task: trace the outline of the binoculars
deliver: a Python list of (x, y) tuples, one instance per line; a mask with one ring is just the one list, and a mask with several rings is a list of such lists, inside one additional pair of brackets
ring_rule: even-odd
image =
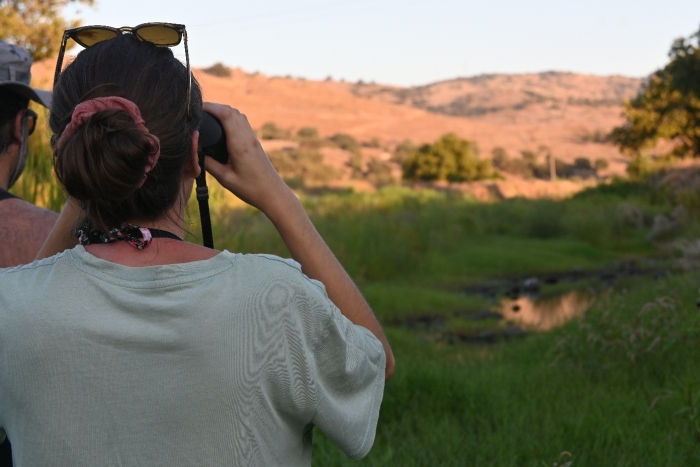
[(203, 154), (209, 156), (223, 164), (228, 162), (229, 157), (226, 145), (226, 136), (220, 121), (215, 117), (207, 112), (203, 112), (199, 130), (199, 148)]

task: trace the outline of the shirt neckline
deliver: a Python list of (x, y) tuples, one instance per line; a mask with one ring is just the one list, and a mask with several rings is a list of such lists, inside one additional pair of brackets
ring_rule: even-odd
[(67, 252), (72, 261), (77, 268), (87, 274), (98, 279), (119, 285), (141, 288), (165, 287), (208, 278), (218, 274), (232, 267), (236, 255), (227, 251), (221, 252), (209, 259), (174, 264), (147, 266), (127, 266), (105, 260), (91, 255), (82, 245), (78, 245)]

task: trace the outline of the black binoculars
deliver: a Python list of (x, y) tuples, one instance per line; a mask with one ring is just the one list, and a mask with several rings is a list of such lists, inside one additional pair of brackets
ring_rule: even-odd
[(199, 148), (203, 154), (209, 156), (223, 164), (228, 162), (229, 157), (226, 145), (226, 136), (220, 121), (215, 117), (209, 113), (203, 111), (199, 131)]

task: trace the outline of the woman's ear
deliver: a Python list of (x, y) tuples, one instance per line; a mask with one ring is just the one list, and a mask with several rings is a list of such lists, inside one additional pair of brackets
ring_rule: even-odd
[(194, 131), (192, 135), (192, 141), (191, 156), (185, 164), (184, 169), (184, 174), (189, 177), (193, 178), (197, 178), (201, 172), (201, 168), (199, 164), (198, 145), (199, 135), (199, 131)]

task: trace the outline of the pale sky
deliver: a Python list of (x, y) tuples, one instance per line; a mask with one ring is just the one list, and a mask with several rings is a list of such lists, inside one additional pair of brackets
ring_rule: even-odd
[(669, 47), (675, 38), (692, 34), (700, 28), (700, 1), (696, 0), (519, 0), (463, 1), (453, 0), (259, 0), (253, 1), (177, 0), (159, 1), (137, 0), (96, 0), (95, 8), (70, 8), (66, 14), (83, 18), (85, 24), (101, 24), (113, 26), (133, 26), (144, 22), (163, 21), (185, 24), (188, 32), (192, 65), (200, 67), (222, 62), (228, 66), (271, 75), (323, 79), (328, 76), (339, 79), (401, 85), (418, 85), (451, 78), (489, 73), (519, 73), (549, 71), (566, 71), (602, 75), (645, 76), (666, 64)]

